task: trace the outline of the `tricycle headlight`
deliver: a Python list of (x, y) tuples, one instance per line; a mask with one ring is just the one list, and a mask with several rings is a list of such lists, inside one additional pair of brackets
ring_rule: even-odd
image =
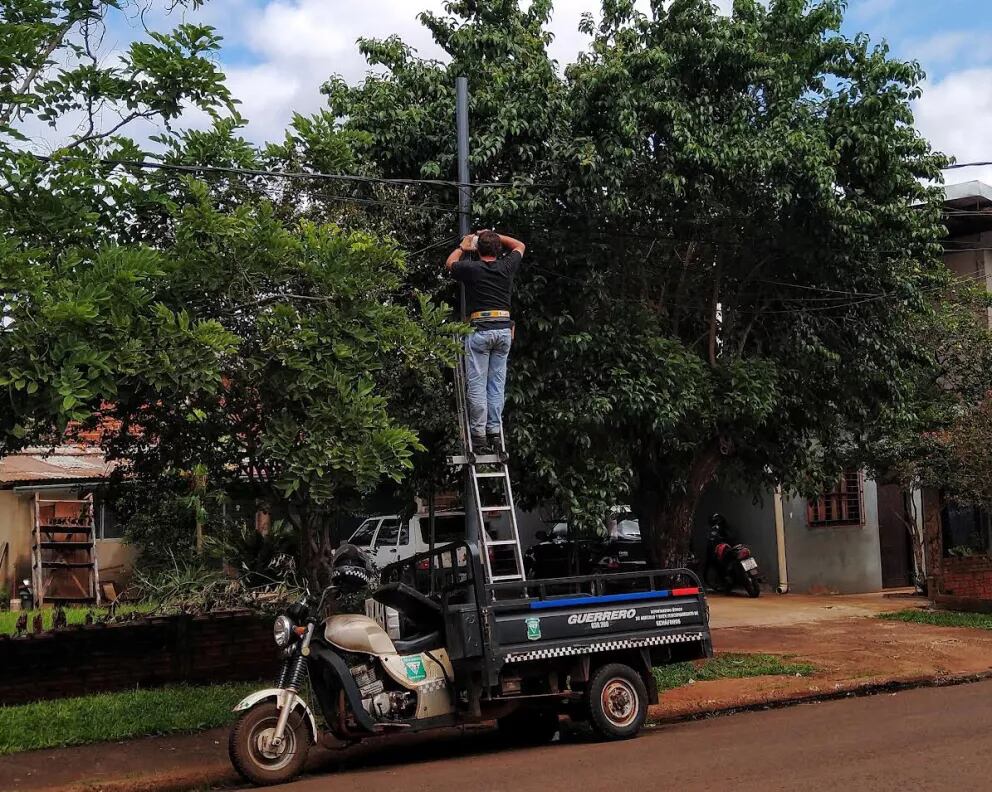
[(275, 643), (280, 647), (284, 647), (288, 645), (292, 637), (293, 623), (286, 615), (281, 615), (276, 618), (273, 628), (273, 632)]

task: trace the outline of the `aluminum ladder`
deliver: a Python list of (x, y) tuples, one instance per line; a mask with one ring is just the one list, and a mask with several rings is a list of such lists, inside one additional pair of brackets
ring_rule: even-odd
[(472, 447), (467, 398), (464, 348), (455, 367), (455, 381), (461, 441), (464, 451), (463, 455), (448, 457), (453, 466), (467, 467), (471, 484), (470, 493), (473, 504), (466, 504), (466, 514), (471, 507), (475, 509), (480, 527), (479, 536), (480, 552), (488, 583), (524, 581), (525, 573), (505, 443), (501, 426), (501, 446), (497, 453), (477, 455)]

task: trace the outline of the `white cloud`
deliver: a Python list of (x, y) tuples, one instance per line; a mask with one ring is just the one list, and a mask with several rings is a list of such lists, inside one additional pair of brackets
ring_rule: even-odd
[(907, 41), (903, 47), (904, 51), (927, 67), (951, 63), (959, 68), (987, 63), (992, 60), (992, 33), (983, 33), (979, 31), (947, 31), (927, 38)]
[[(917, 128), (936, 148), (956, 157), (959, 162), (992, 161), (992, 142), (988, 133), (992, 126), (992, 68), (961, 70), (925, 86), (923, 96), (914, 106)], [(948, 171), (945, 178), (949, 184), (977, 179), (992, 183), (992, 167), (979, 167)]]
[(862, 1), (853, 3), (850, 9), (852, 16), (859, 19), (866, 20), (876, 18), (890, 11), (894, 10), (896, 4), (895, 0), (860, 0)]

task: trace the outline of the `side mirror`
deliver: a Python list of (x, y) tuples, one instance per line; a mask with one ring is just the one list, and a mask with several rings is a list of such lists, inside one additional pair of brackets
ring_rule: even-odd
[(535, 533), (535, 538), (539, 541), (543, 542), (548, 540), (548, 534), (545, 530), (540, 530)]

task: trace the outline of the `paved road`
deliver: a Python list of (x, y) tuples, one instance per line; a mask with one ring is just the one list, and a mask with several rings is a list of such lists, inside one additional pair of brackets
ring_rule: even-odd
[(418, 736), (419, 744), (398, 746), (391, 751), (380, 743), (374, 752), (364, 748), (342, 761), (336, 758), (324, 771), (277, 789), (295, 792), (388, 792), (426, 790), (433, 792), (591, 792), (605, 790), (674, 792), (760, 790), (875, 792), (915, 790), (960, 792), (991, 789), (989, 751), (992, 740), (992, 682), (939, 689), (929, 689), (751, 713), (650, 729), (637, 739), (615, 744), (589, 743), (576, 734), (559, 744), (527, 749), (498, 749), (490, 731), (464, 735)]

